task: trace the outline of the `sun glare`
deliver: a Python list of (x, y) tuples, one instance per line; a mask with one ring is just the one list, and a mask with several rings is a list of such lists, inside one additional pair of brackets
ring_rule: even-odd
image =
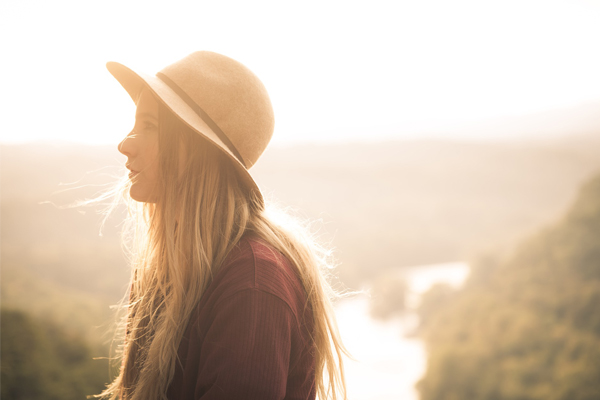
[(129, 130), (133, 109), (130, 99), (104, 68), (106, 61), (119, 61), (152, 73), (192, 51), (206, 49), (224, 53), (245, 63), (264, 81), (272, 97), (276, 115), (275, 142), (366, 140), (388, 137), (412, 137), (434, 132), (443, 133), (448, 126), (496, 117), (525, 114), (600, 100), (600, 55), (596, 50), (600, 42), (600, 8), (592, 2), (530, 0), (495, 2), (441, 1), (411, 2), (374, 1), (367, 5), (351, 2), (306, 2), (301, 6), (278, 2), (200, 4), (180, 2), (168, 7), (152, 3), (108, 1), (99, 6), (74, 1), (38, 2), (34, 8), (18, 2), (4, 7), (1, 32), (13, 38), (6, 46), (7, 63), (2, 68), (11, 79), (3, 82), (5, 116), (1, 142), (52, 140), (115, 144)]

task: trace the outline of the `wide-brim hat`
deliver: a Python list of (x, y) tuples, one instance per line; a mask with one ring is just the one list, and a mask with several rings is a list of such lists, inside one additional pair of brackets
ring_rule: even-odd
[(274, 117), (271, 103), (267, 91), (258, 77), (242, 64), (228, 57), (212, 52), (201, 51), (193, 53), (163, 69), (154, 76), (141, 72), (137, 72), (117, 62), (107, 62), (107, 68), (128, 93), (135, 102), (144, 88), (148, 89), (171, 111), (193, 130), (223, 151), (231, 160), (237, 169), (242, 183), (263, 202), (263, 197), (257, 184), (248, 171), (264, 151), (272, 136), (274, 128)]

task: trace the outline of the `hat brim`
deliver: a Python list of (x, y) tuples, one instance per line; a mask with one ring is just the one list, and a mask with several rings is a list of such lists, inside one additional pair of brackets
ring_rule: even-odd
[(199, 115), (170, 87), (158, 77), (135, 71), (128, 67), (116, 62), (108, 62), (106, 66), (108, 70), (128, 93), (134, 102), (144, 88), (149, 89), (155, 96), (160, 101), (172, 112), (194, 131), (206, 139), (213, 144), (227, 155), (238, 171), (238, 175), (241, 180), (243, 185), (255, 194), (261, 203), (264, 204), (264, 200), (260, 189), (246, 168), (236, 157), (223, 142), (219, 137)]

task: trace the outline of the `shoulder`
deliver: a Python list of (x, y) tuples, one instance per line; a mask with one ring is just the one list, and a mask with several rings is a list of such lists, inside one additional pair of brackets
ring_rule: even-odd
[(306, 302), (306, 295), (296, 267), (282, 254), (267, 242), (255, 236), (245, 235), (230, 253), (215, 275), (212, 287), (220, 292), (222, 298), (227, 297), (246, 290), (260, 291), (274, 296), (285, 302), (295, 311)]

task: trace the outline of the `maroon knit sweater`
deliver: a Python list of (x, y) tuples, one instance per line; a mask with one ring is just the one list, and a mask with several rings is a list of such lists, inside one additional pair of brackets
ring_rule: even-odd
[(312, 309), (307, 302), (307, 297), (300, 280), (290, 262), (266, 243), (246, 235), (229, 255), (214, 277), (193, 314), (178, 350), (180, 362), (168, 391), (169, 400), (208, 399), (258, 399), (262, 400), (279, 399), (315, 399), (314, 346), (310, 339), (313, 327)]

